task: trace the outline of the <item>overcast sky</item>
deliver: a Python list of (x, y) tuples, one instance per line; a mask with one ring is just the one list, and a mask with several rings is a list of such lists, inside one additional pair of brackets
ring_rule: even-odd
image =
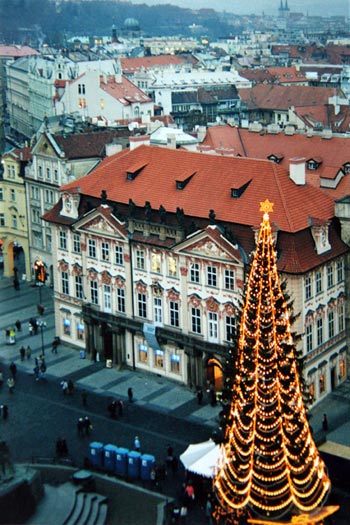
[[(194, 9), (201, 8), (212, 8), (218, 11), (228, 11), (239, 14), (250, 14), (255, 13), (260, 15), (263, 11), (267, 14), (277, 14), (278, 8), (280, 4), (280, 0), (245, 0), (244, 2), (240, 0), (150, 0), (130, 0), (133, 4), (141, 3), (150, 5), (163, 4), (171, 4), (186, 8), (190, 8)], [(303, 12), (304, 14), (328, 16), (348, 16), (350, 0), (288, 0), (288, 5), (291, 11), (296, 12)]]

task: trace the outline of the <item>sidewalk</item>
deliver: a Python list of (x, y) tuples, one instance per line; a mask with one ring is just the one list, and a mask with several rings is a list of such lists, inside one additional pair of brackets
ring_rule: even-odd
[[(34, 358), (39, 356), (44, 348), (48, 376), (52, 376), (58, 379), (71, 378), (77, 387), (116, 398), (127, 399), (127, 390), (130, 386), (133, 390), (135, 405), (144, 406), (159, 413), (167, 413), (177, 417), (208, 426), (208, 435), (217, 427), (220, 406), (212, 407), (205, 397), (200, 407), (197, 402), (196, 393), (191, 391), (185, 386), (158, 375), (125, 369), (121, 370), (105, 368), (103, 363), (95, 363), (87, 359), (81, 359), (79, 351), (63, 344), (59, 345), (57, 354), (53, 354), (51, 350), (51, 343), (55, 335), (53, 299), (53, 291), (49, 288), (43, 287), (41, 291), (42, 301), (45, 311), (42, 317), (38, 316), (37, 311), (39, 292), (37, 288), (29, 283), (22, 283), (19, 293), (15, 291), (12, 284), (12, 279), (2, 278), (0, 282), (0, 338), (1, 358), (4, 363), (9, 364), (13, 360), (19, 369), (33, 374)], [(6, 345), (5, 330), (14, 324), (17, 318), (22, 322), (22, 332), (16, 332), (16, 343), (12, 345)], [(46, 326), (43, 330), (43, 339), (39, 328), (38, 334), (30, 336), (28, 329), (28, 321), (32, 316), (45, 322)], [(30, 360), (20, 361), (19, 349), (22, 345), (26, 348), (28, 344), (32, 347), (32, 356)]]
[[(81, 359), (79, 351), (62, 344), (58, 347), (58, 355), (51, 353), (51, 343), (55, 334), (53, 300), (53, 290), (44, 286), (41, 291), (42, 301), (45, 311), (41, 319), (46, 323), (42, 339), (41, 334), (30, 336), (26, 325), (31, 317), (39, 318), (36, 309), (39, 291), (30, 283), (22, 283), (19, 293), (14, 290), (11, 279), (1, 277), (0, 282), (0, 344), (2, 361), (8, 365), (13, 359), (19, 369), (33, 374), (33, 358), (40, 355), (44, 347), (48, 375), (57, 378), (71, 378), (76, 386), (97, 393), (126, 400), (128, 387), (133, 388), (135, 404), (146, 407), (159, 413), (167, 413), (179, 418), (208, 426), (208, 437), (218, 425), (218, 415), (221, 409), (220, 404), (213, 408), (205, 397), (201, 406), (197, 404), (196, 394), (184, 386), (161, 376), (138, 371), (110, 369), (104, 367), (103, 363), (94, 363), (88, 359)], [(323, 413), (327, 414), (329, 425), (327, 441), (349, 448), (349, 459), (350, 455), (350, 382), (347, 380), (325, 399), (312, 408), (310, 424), (313, 429), (316, 441), (324, 441), (325, 436), (322, 430)], [(15, 322), (18, 317), (22, 323), (22, 331), (16, 334), (17, 339), (15, 345), (5, 345), (5, 330)], [(32, 349), (32, 360), (20, 362), (19, 349), (22, 344), (26, 347), (29, 343)]]

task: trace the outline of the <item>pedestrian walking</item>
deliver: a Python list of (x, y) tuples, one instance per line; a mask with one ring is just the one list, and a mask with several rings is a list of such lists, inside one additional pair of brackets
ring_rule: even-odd
[(203, 392), (202, 388), (199, 387), (197, 391), (197, 401), (200, 406), (202, 404), (203, 396)]
[(323, 416), (322, 427), (325, 432), (328, 431), (328, 419), (326, 414), (323, 414)]
[(86, 407), (87, 405), (87, 394), (86, 390), (83, 390), (81, 394), (82, 406)]
[(84, 421), (83, 417), (79, 417), (79, 418), (77, 422), (77, 432), (79, 437), (82, 437), (84, 433)]
[(212, 495), (208, 494), (207, 501), (206, 500), (205, 514), (207, 521), (209, 525), (213, 525), (212, 508), (211, 496)]
[(16, 379), (17, 369), (17, 368), (16, 364), (12, 361), (9, 367), (9, 368), (11, 375), (14, 380)]
[(42, 360), (40, 367), (40, 377), (43, 378), (45, 377), (45, 374), (47, 369), (46, 364), (44, 360)]
[(8, 406), (6, 404), (2, 404), (1, 407), (1, 415), (4, 420), (6, 420), (8, 417)]
[(185, 487), (184, 495), (185, 505), (186, 503), (188, 507), (192, 506), (195, 499), (195, 493), (192, 481), (190, 480), (189, 480)]
[(66, 395), (67, 393), (68, 388), (68, 384), (66, 380), (62, 380), (60, 384), (60, 385), (63, 395)]
[(133, 389), (130, 387), (129, 387), (127, 392), (129, 401), (130, 403), (133, 402)]
[(20, 360), (23, 362), (25, 358), (25, 349), (23, 345), (22, 345), (19, 351), (20, 355)]
[(134, 441), (134, 450), (138, 452), (140, 452), (141, 448), (141, 446), (140, 441), (138, 436), (135, 436)]
[(29, 335), (32, 336), (33, 334), (34, 328), (33, 330), (33, 325), (29, 320), (28, 327)]
[(27, 345), (26, 352), (26, 357), (28, 361), (31, 357), (31, 349), (30, 345)]
[(61, 446), (62, 456), (67, 456), (68, 454), (68, 448), (67, 443), (65, 438), (62, 438), (61, 441)]
[(34, 374), (36, 381), (39, 381), (40, 377), (40, 369), (38, 365), (39, 364), (36, 364), (33, 370), (34, 372)]
[(120, 398), (117, 405), (118, 405), (118, 415), (121, 417), (123, 414), (123, 402)]
[(70, 396), (71, 395), (74, 393), (74, 385), (72, 380), (70, 378), (67, 383), (67, 392)]
[(9, 377), (7, 380), (7, 385), (9, 390), (9, 394), (10, 392), (11, 394), (14, 392), (15, 382), (15, 381), (13, 377)]
[(13, 281), (13, 285), (15, 290), (18, 291), (20, 290), (20, 286), (19, 281), (17, 278), (17, 276)]
[(55, 337), (52, 342), (52, 353), (53, 353), (57, 354), (57, 350), (59, 342), (58, 343), (58, 339), (59, 338)]
[(107, 407), (111, 418), (116, 419), (116, 414), (117, 404), (115, 400), (112, 400)]
[(85, 416), (84, 419), (84, 426), (85, 434), (89, 436), (92, 429), (93, 428), (90, 420), (88, 416)]
[(15, 324), (17, 331), (21, 331), (21, 322), (18, 320), (16, 320)]
[(167, 470), (171, 470), (172, 469), (173, 453), (173, 447), (170, 445), (167, 446), (166, 460), (165, 463), (166, 461)]
[(177, 473), (178, 467), (178, 459), (176, 455), (173, 455), (173, 459), (171, 465), (173, 477), (175, 477)]

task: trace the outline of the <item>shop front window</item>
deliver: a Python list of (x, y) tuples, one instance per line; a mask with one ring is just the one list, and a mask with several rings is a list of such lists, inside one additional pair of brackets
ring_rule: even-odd
[(146, 345), (140, 344), (138, 346), (139, 358), (139, 362), (144, 363), (148, 363), (148, 348)]
[(160, 368), (164, 368), (164, 351), (160, 350), (155, 350), (155, 367)]
[(319, 378), (319, 386), (320, 394), (324, 393), (325, 391), (325, 386), (326, 388), (325, 381), (325, 375), (323, 374), (321, 374)]
[(180, 374), (180, 356), (176, 354), (171, 354), (170, 359), (170, 368), (172, 373)]
[(85, 328), (83, 323), (79, 322), (77, 324), (77, 339), (80, 340), (84, 340), (85, 336)]
[(71, 335), (71, 321), (68, 319), (64, 319), (63, 322), (63, 329), (64, 335)]

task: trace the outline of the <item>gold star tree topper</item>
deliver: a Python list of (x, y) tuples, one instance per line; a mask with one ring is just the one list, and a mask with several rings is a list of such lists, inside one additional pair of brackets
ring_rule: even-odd
[(273, 212), (273, 209), (274, 203), (271, 202), (267, 199), (264, 200), (266, 201), (261, 201), (260, 204), (260, 211), (264, 212), (264, 219), (268, 219), (268, 214)]

